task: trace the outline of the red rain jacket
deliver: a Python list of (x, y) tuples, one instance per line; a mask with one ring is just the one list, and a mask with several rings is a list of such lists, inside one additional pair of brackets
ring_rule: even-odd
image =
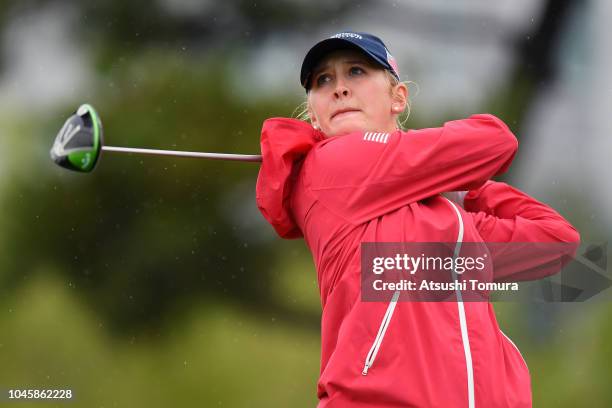
[[(487, 180), (507, 170), (517, 150), (517, 140), (505, 124), (493, 115), (479, 114), (466, 119), (446, 122), (442, 127), (386, 133), (359, 132), (328, 138), (305, 122), (286, 118), (272, 118), (264, 122), (261, 138), (263, 160), (256, 186), (257, 206), (282, 238), (304, 237), (316, 265), (322, 308), (322, 341), (321, 370), (318, 385), (319, 407), (531, 407), (531, 386), (528, 368), (518, 349), (498, 326), (492, 305), (487, 302), (361, 302), (360, 297), (360, 243), (368, 242), (579, 242), (578, 232), (554, 210), (506, 184)], [(465, 197), (464, 208), (444, 198), (440, 192), (470, 190)]]

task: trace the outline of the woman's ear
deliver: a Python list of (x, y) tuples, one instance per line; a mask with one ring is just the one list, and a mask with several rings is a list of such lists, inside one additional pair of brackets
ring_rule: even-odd
[(311, 109), (310, 110), (310, 106), (307, 110), (308, 114), (308, 116), (310, 119), (310, 121), (314, 129), (319, 130), (320, 128), (317, 120)]
[(393, 87), (392, 94), (392, 109), (393, 113), (399, 113), (404, 111), (406, 107), (408, 98), (408, 87), (403, 83), (401, 82)]

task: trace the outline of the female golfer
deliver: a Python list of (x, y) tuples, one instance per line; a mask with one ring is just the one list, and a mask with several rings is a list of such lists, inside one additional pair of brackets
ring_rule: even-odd
[[(407, 108), (408, 90), (399, 78), (396, 62), (380, 39), (367, 33), (343, 32), (315, 44), (306, 55), (301, 70), (301, 85), (306, 89), (309, 121), (276, 117), (264, 121), (261, 140), (263, 158), (256, 189), (258, 208), (282, 238), (304, 237), (316, 266), (322, 306), (322, 356), (318, 389), (319, 407), (531, 407), (531, 387), (529, 371), (517, 347), (500, 331), (490, 302), (397, 302), (395, 295), (390, 302), (363, 302), (360, 296), (361, 273), (360, 250), (362, 242), (518, 242), (579, 242), (578, 232), (554, 210), (506, 184), (489, 180), (508, 169), (517, 149), (517, 139), (500, 119), (488, 114), (478, 114), (465, 119), (446, 122), (442, 127), (405, 131), (398, 128), (398, 115)], [(445, 198), (441, 192), (469, 191), (458, 203)], [(494, 270), (494, 280), (511, 280), (508, 270)]]

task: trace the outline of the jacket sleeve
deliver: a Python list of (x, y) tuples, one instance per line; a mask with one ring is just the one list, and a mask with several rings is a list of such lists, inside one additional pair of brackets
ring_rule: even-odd
[(263, 216), (274, 228), (280, 237), (289, 239), (303, 236), (302, 232), (293, 217), (290, 202), (295, 175), (299, 172), (303, 159), (317, 142), (323, 140), (324, 136), (302, 120), (283, 118), (271, 118), (264, 121), (261, 134), (261, 149), (263, 160), (259, 172), (256, 185), (256, 203)]
[(488, 181), (484, 186), (467, 194), (464, 199), (464, 209), (472, 214), (475, 226), (490, 250), (493, 258), (494, 281), (514, 281), (538, 279), (559, 272), (567, 262), (573, 259), (580, 242), (580, 236), (577, 230), (555, 210), (505, 183)]
[(501, 120), (490, 114), (477, 114), (466, 119), (447, 122), (441, 127), (407, 131), (397, 131), (385, 137), (372, 137), (372, 133), (359, 132), (332, 138), (314, 149), (309, 184), (314, 195), (334, 213), (355, 224), (359, 224), (409, 204), (445, 191), (467, 190), (476, 189), (492, 177), (507, 171), (518, 147), (517, 139)]

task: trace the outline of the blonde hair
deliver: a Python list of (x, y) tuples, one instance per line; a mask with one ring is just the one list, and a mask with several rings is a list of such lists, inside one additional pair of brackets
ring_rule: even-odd
[[(306, 98), (301, 104), (296, 107), (291, 116), (291, 117), (311, 123), (311, 119), (308, 110), (308, 90)], [(405, 125), (410, 115), (411, 111), (412, 103), (409, 96), (406, 107), (398, 116), (396, 121), (397, 129), (406, 130)], [(412, 81), (400, 81), (389, 71), (385, 69), (385, 72), (390, 84), (390, 90), (401, 82), (405, 84), (408, 88), (409, 84), (415, 84), (417, 90), (416, 95), (419, 91), (418, 84)]]

